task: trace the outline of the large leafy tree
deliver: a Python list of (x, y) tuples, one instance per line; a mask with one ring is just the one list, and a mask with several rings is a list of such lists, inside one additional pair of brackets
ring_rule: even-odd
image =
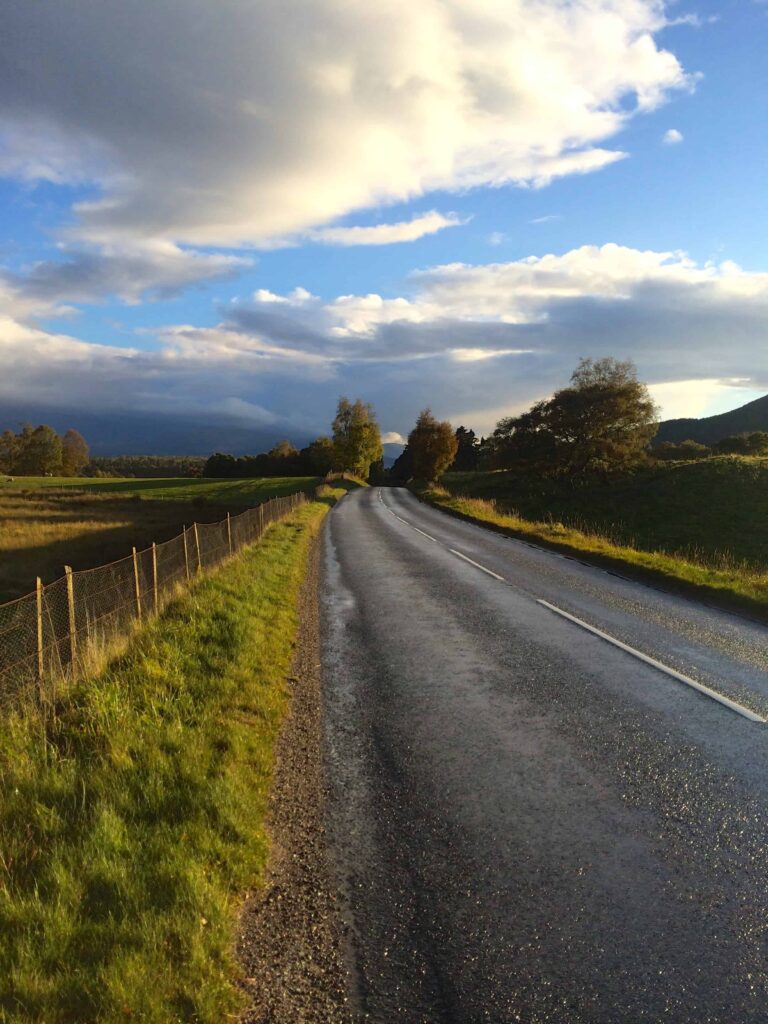
[(56, 475), (62, 471), (62, 440), (50, 426), (41, 425), (36, 428), (25, 427), (20, 436), (19, 450), (17, 458), (15, 471), (22, 475)]
[(412, 459), (414, 475), (418, 478), (430, 482), (437, 480), (453, 463), (458, 447), (458, 440), (449, 421), (437, 421), (428, 408), (420, 413), (415, 426), (408, 438), (408, 450)]
[(337, 469), (352, 471), (364, 479), (369, 476), (371, 465), (380, 461), (383, 457), (383, 449), (379, 427), (372, 406), (357, 399), (353, 404), (345, 397), (341, 397), (338, 403), (337, 412), (332, 425), (334, 456), (334, 462)]
[(636, 368), (632, 362), (606, 358), (597, 361), (582, 359), (572, 375), (569, 387), (557, 391), (550, 400), (537, 403), (527, 413), (500, 421), (492, 438), (492, 460), (497, 467), (514, 467), (546, 474), (576, 475), (589, 472), (609, 472), (629, 468), (643, 460), (648, 446), (657, 430), (658, 418), (657, 408), (644, 384), (638, 380)]
[(66, 432), (61, 440), (62, 446), (62, 471), (65, 476), (80, 476), (91, 458), (88, 444), (78, 431), (71, 429)]

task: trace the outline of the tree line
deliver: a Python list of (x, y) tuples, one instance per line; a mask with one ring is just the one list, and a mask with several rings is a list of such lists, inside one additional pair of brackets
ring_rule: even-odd
[(544, 477), (575, 477), (586, 474), (606, 474), (635, 467), (647, 460), (649, 445), (658, 428), (658, 411), (645, 384), (638, 380), (636, 368), (632, 362), (608, 358), (599, 360), (582, 359), (572, 374), (569, 385), (556, 391), (551, 398), (537, 402), (523, 414), (500, 419), (490, 437), (478, 439), (474, 432), (462, 426), (454, 432), (449, 423), (436, 421), (428, 409), (421, 413), (404, 451), (391, 469), (393, 483), (414, 477), (427, 481), (437, 480), (446, 470), (509, 469)]
[(72, 428), (60, 436), (51, 426), (25, 424), (17, 435), (8, 429), (0, 435), (0, 472), (12, 476), (80, 476), (90, 460), (89, 446), (80, 433)]
[(303, 449), (298, 449), (288, 440), (281, 441), (268, 452), (250, 456), (237, 457), (219, 452), (214, 454), (207, 460), (203, 469), (203, 476), (216, 478), (276, 476), (323, 476), (333, 471), (348, 471), (364, 479), (380, 479), (383, 474), (383, 451), (380, 429), (372, 406), (358, 399), (353, 402), (343, 396), (338, 403), (336, 414), (331, 425), (331, 436), (320, 436)]

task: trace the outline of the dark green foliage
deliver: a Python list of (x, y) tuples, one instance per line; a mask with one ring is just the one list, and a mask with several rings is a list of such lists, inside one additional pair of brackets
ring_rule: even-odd
[(408, 438), (408, 447), (413, 463), (414, 477), (429, 482), (437, 480), (453, 462), (458, 448), (458, 440), (449, 421), (437, 421), (428, 408), (420, 413), (415, 426)]
[(36, 428), (25, 426), (21, 433), (18, 451), (13, 466), (12, 472), (21, 475), (34, 475), (43, 476), (60, 474), (62, 467), (62, 440), (50, 426), (41, 425)]
[(639, 381), (634, 364), (608, 358), (596, 361), (583, 358), (572, 375), (570, 386), (556, 392), (550, 400), (539, 402), (521, 416), (507, 418), (500, 421), (490, 440), (490, 461), (495, 468), (516, 468), (544, 475), (576, 475), (595, 472), (609, 473), (639, 465), (645, 460), (647, 447), (657, 428), (657, 411), (646, 386)]
[(450, 469), (457, 472), (472, 471), (478, 469), (481, 455), (481, 440), (477, 438), (474, 431), (463, 426), (459, 426), (456, 430), (457, 449), (455, 457)]
[(86, 475), (97, 477), (102, 476), (133, 477), (149, 479), (154, 478), (189, 478), (201, 476), (206, 459), (200, 456), (177, 456), (129, 455), (131, 456), (93, 457), (86, 471)]
[(693, 461), (711, 456), (712, 449), (695, 441), (687, 440), (679, 443), (663, 442), (652, 449), (651, 454), (656, 460), (667, 461), (681, 460), (686, 461)]
[(414, 474), (412, 453), (407, 443), (403, 450), (391, 467), (388, 472), (388, 479), (391, 484), (400, 484), (405, 483), (411, 479)]
[(725, 438), (715, 444), (714, 448), (718, 453), (727, 454), (754, 455), (768, 455), (768, 432), (758, 431), (760, 432), (745, 433)]

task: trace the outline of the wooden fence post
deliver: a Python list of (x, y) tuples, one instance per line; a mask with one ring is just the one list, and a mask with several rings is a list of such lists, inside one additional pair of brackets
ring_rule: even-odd
[(186, 528), (184, 525), (182, 537), (183, 536), (184, 555), (185, 561), (185, 569), (187, 582), (191, 581), (190, 580), (190, 574), (189, 561), (188, 546), (186, 534)]
[(263, 502), (259, 504), (259, 537), (263, 536), (264, 528), (264, 513), (263, 515), (264, 506)]
[(141, 595), (140, 581), (137, 551), (136, 547), (132, 547), (132, 552), (134, 579), (134, 593), (137, 617), (140, 622), (142, 618)]
[(43, 639), (43, 622), (42, 618), (43, 596), (43, 586), (41, 578), (37, 576), (36, 581), (36, 599), (37, 621), (37, 656), (38, 678), (41, 682), (44, 674)]
[(226, 520), (228, 540), (229, 554), (232, 555), (233, 551), (232, 541), (231, 526), (231, 521), (230, 514), (231, 513), (227, 512)]
[(71, 566), (64, 566), (67, 592), (70, 651), (73, 679), (76, 675), (77, 657), (77, 643), (76, 620), (74, 597), (73, 572)]
[(199, 575), (202, 570), (201, 555), (199, 539), (198, 526), (196, 522), (193, 525), (195, 542), (197, 558), (197, 572)]
[(159, 609), (158, 592), (158, 581), (157, 564), (156, 545), (153, 541), (152, 546), (152, 557), (153, 579), (154, 609), (156, 615)]

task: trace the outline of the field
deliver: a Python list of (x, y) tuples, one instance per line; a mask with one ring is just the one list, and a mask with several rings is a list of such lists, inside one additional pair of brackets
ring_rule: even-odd
[(764, 571), (768, 566), (768, 458), (722, 457), (696, 462), (663, 464), (602, 482), (592, 482), (579, 486), (521, 478), (509, 472), (446, 474), (442, 483), (455, 495), (493, 500), (500, 511), (518, 515), (524, 519), (566, 526), (588, 533), (599, 534), (616, 544), (650, 552), (662, 551), (713, 567)]
[(0, 484), (0, 603), (32, 591), (38, 574), (45, 584), (63, 575), (65, 563), (78, 570), (105, 564), (129, 555), (133, 545), (140, 549), (176, 536), (185, 524), (219, 521), (232, 512), (260, 503), (275, 495), (283, 494), (316, 484), (315, 478), (279, 478), (244, 480), (142, 479), (121, 480), (111, 479), (87, 481), (63, 478), (17, 478), (13, 484)]
[(22, 491), (38, 492), (42, 491), (69, 493), (76, 491), (102, 495), (139, 496), (143, 499), (152, 499), (189, 501), (194, 499), (208, 501), (229, 507), (250, 507), (270, 498), (313, 486), (320, 481), (314, 477), (279, 477), (244, 479), (172, 478), (106, 478), (18, 477), (8, 484), (0, 476), (0, 496), (7, 492)]
[(264, 822), (276, 738), (288, 699), (288, 681), (297, 616), (296, 601), (309, 545), (339, 487), (270, 528), (263, 539), (197, 585), (138, 633), (127, 652), (99, 675), (60, 688), (54, 716), (33, 702), (7, 716), (0, 734), (3, 786), (0, 795), (0, 1020), (46, 1024), (142, 1021), (149, 1024), (183, 1021), (212, 1024), (235, 1019), (239, 1002), (233, 953), (238, 901), (245, 891), (258, 883), (269, 847)]

